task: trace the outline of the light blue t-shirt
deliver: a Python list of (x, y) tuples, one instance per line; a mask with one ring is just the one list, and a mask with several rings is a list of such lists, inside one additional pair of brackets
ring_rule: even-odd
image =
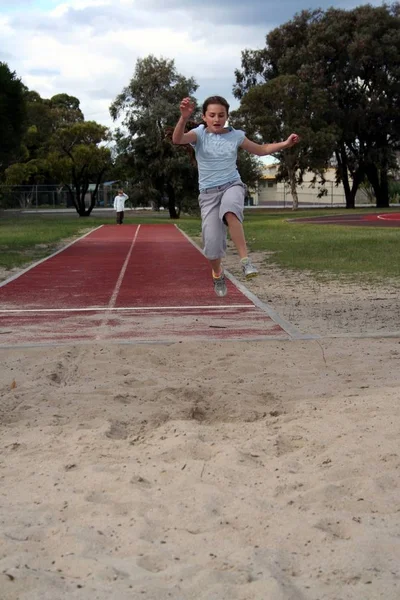
[(237, 153), (239, 147), (245, 139), (245, 133), (241, 130), (237, 130), (230, 128), (229, 132), (219, 134), (207, 132), (205, 125), (201, 125), (193, 130), (196, 134), (197, 140), (192, 145), (195, 151), (199, 174), (199, 185), (200, 191), (212, 187), (223, 185), (232, 181), (240, 181), (240, 175), (237, 168)]

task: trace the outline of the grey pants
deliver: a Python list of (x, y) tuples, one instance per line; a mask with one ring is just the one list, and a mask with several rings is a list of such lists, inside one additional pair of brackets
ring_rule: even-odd
[(222, 258), (225, 254), (227, 242), (227, 228), (225, 220), (226, 213), (230, 212), (236, 215), (240, 222), (243, 222), (244, 199), (246, 194), (246, 187), (241, 181), (238, 181), (200, 191), (199, 200), (202, 222), (202, 232), (205, 256), (210, 260)]

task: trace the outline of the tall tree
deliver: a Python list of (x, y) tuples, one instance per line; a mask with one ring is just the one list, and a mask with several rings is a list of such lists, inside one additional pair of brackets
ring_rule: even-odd
[[(107, 170), (111, 168), (111, 151), (103, 144), (110, 139), (107, 128), (93, 121), (75, 123), (59, 130), (53, 135), (50, 144), (50, 151), (46, 159), (47, 166), (50, 172), (59, 183), (63, 183), (67, 188), (72, 202), (80, 216), (89, 216), (95, 206), (99, 187)], [(87, 206), (86, 195), (90, 192), (90, 201)], [(89, 191), (90, 184), (94, 184), (94, 189)]]
[(353, 208), (357, 189), (366, 175), (374, 186), (378, 206), (388, 206), (387, 173), (393, 160), (394, 152), (399, 147), (400, 63), (400, 25), (398, 4), (391, 7), (361, 6), (351, 11), (332, 9), (325, 11), (305, 11), (295, 16), (293, 20), (272, 31), (267, 37), (266, 48), (259, 51), (245, 51), (242, 56), (242, 70), (237, 72), (237, 93), (245, 93), (255, 84), (268, 82), (282, 75), (296, 75), (300, 80), (318, 90), (322, 90), (327, 94), (328, 104), (320, 115), (323, 120), (337, 132), (335, 151), (337, 166), (337, 180), (343, 182), (346, 195), (346, 206)]
[[(288, 182), (293, 200), (293, 211), (298, 208), (297, 186), (302, 184), (305, 171), (315, 172), (314, 185), (317, 179), (323, 184), (325, 171), (329, 163), (333, 151), (336, 131), (320, 117), (327, 105), (326, 94), (321, 90), (312, 88), (294, 75), (283, 75), (272, 79), (266, 83), (254, 86), (243, 96), (239, 110), (233, 115), (237, 118), (243, 120), (246, 131), (265, 142), (274, 142), (286, 139), (293, 131), (300, 135), (301, 144), (277, 154), (279, 161), (278, 179)], [(236, 93), (239, 98), (241, 94), (237, 88)]]
[(6, 63), (0, 62), (0, 167), (0, 175), (19, 153), (25, 126), (26, 108), (24, 96), (24, 86), (21, 81), (17, 76), (15, 72), (11, 72)]
[(53, 123), (55, 128), (56, 128), (84, 121), (84, 116), (80, 108), (80, 102), (78, 98), (62, 93), (54, 96), (50, 99), (49, 104)]
[(185, 150), (172, 144), (169, 132), (179, 118), (179, 105), (182, 98), (193, 94), (198, 87), (193, 78), (186, 78), (177, 72), (174, 61), (155, 57), (151, 55), (137, 61), (134, 74), (129, 84), (114, 101), (110, 108), (110, 112), (114, 120), (123, 115), (123, 124), (130, 134), (123, 139), (119, 138), (119, 147), (132, 156), (130, 160), (134, 170), (136, 182), (149, 192), (158, 203), (167, 195), (170, 218), (179, 218), (180, 207), (186, 194), (192, 195), (192, 189), (198, 175)]
[[(26, 105), (26, 126), (18, 159), (5, 170), (7, 184), (15, 186), (24, 186), (24, 192), (20, 194), (20, 204), (24, 205), (31, 198), (33, 187), (39, 183), (65, 185), (68, 190), (71, 201), (80, 216), (89, 216), (95, 204), (99, 186), (105, 173), (111, 166), (111, 152), (105, 145), (110, 138), (107, 128), (94, 122), (84, 122), (79, 99), (67, 94), (58, 94), (49, 99), (43, 99), (38, 93), (23, 86), (23, 92)], [(90, 190), (90, 201), (87, 206), (86, 197)], [(94, 184), (94, 189), (89, 190), (90, 184)]]
[[(307, 50), (315, 57), (314, 65), (309, 64), (310, 73), (316, 85), (327, 89), (331, 100), (330, 121), (339, 122), (341, 131), (336, 150), (340, 176), (347, 188), (346, 170), (353, 174), (353, 188), (367, 176), (375, 191), (377, 206), (389, 206), (387, 179), (388, 170), (393, 162), (395, 148), (399, 148), (400, 134), (400, 118), (399, 114), (400, 98), (400, 20), (388, 6), (374, 7), (367, 5), (348, 11), (329, 9), (321, 20), (312, 26)], [(353, 195), (351, 206), (355, 206)]]
[(27, 110), (27, 127), (23, 141), (28, 152), (27, 156), (29, 160), (35, 159), (46, 154), (49, 148), (50, 141), (54, 133), (61, 128), (76, 123), (83, 122), (84, 118), (80, 108), (80, 102), (78, 98), (64, 94), (58, 94), (49, 99), (42, 98), (37, 92), (26, 89), (25, 95)]
[[(111, 152), (104, 144), (111, 139), (107, 128), (95, 122), (90, 121), (76, 123), (59, 129), (52, 135), (46, 144), (40, 151), (40, 158), (33, 158), (22, 163), (15, 163), (6, 169), (6, 180), (9, 185), (18, 186), (30, 186), (31, 192), (35, 184), (45, 182), (49, 180), (67, 188), (71, 202), (75, 207), (80, 216), (89, 216), (96, 203), (99, 185), (103, 180), (105, 173), (112, 167)], [(29, 200), (29, 195), (21, 194), (24, 198)], [(85, 201), (89, 193), (90, 201)], [(89, 189), (91, 185), (95, 185), (93, 189)]]

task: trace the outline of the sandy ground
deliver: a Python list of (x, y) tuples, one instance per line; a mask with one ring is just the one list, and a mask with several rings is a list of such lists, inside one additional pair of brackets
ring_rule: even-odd
[[(379, 335), (400, 329), (399, 294), (395, 284), (372, 288), (335, 282), (322, 284), (305, 275), (284, 274), (278, 268), (262, 267), (260, 277), (248, 287), (304, 333), (320, 333), (319, 340), (254, 342), (180, 343), (168, 345), (92, 345), (0, 350), (0, 600), (128, 600), (141, 598), (155, 600), (398, 600), (400, 596), (400, 448), (400, 337), (354, 338), (361, 333)], [(232, 257), (226, 263), (235, 275), (236, 263)]]
[[(253, 253), (252, 257), (260, 272), (260, 276), (246, 283), (247, 288), (276, 311), (279, 315), (305, 333), (327, 336), (336, 335), (382, 335), (396, 332), (400, 335), (400, 266), (398, 279), (379, 284), (363, 282), (352, 283), (343, 278), (332, 276), (316, 277), (306, 273), (281, 269), (269, 261), (273, 259), (273, 255), (265, 262), (265, 253)], [(231, 273), (240, 279), (240, 268), (236, 254), (230, 245), (225, 264)]]

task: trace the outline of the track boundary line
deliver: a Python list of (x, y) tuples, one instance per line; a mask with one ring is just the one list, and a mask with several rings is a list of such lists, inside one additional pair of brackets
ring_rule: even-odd
[[(234, 276), (228, 271), (228, 270), (224, 270), (225, 274), (232, 283), (257, 307), (267, 314), (275, 322), (293, 339), (299, 340), (312, 339), (320, 339), (319, 335), (304, 334), (301, 332), (294, 326), (281, 317), (272, 307), (262, 301), (254, 294), (249, 290)], [(183, 231), (175, 223), (175, 226), (190, 243), (205, 257), (203, 250)]]
[[(294, 341), (293, 339), (274, 336), (255, 337), (221, 338), (216, 339), (212, 338), (199, 338), (195, 340), (191, 339), (172, 338), (167, 340), (139, 340), (111, 339), (107, 340), (107, 344), (114, 345), (126, 345), (130, 346), (149, 345), (171, 345), (198, 342), (215, 343), (222, 344), (235, 342), (268, 343), (290, 343)], [(81, 346), (104, 343), (104, 340), (93, 340), (83, 340), (51, 342), (25, 342), (13, 344), (4, 344), (0, 343), (0, 350), (19, 349), (29, 348), (52, 347)], [(400, 339), (400, 330), (399, 332), (360, 334), (346, 334), (310, 336), (296, 341), (315, 342), (334, 339), (343, 339), (347, 340), (354, 339)]]
[(269, 317), (279, 325), (285, 332), (289, 334), (291, 338), (297, 340), (314, 339), (318, 339), (321, 337), (316, 334), (304, 334), (289, 322), (284, 319), (271, 307), (266, 303), (265, 303), (249, 290), (233, 275), (229, 271), (225, 270), (225, 273), (228, 277), (244, 295), (253, 301), (256, 307), (260, 308), (263, 312), (267, 313)]
[(395, 221), (399, 219), (393, 218), (393, 214), (396, 214), (398, 213), (392, 213), (392, 214), (388, 213), (383, 213), (385, 214), (381, 214), (377, 215), (377, 219), (392, 221)]
[(350, 215), (349, 216), (343, 215), (344, 218), (340, 219), (334, 217), (332, 218), (328, 216), (318, 217), (310, 217), (296, 218), (286, 219), (287, 222), (297, 223), (312, 224), (316, 224), (328, 222), (329, 223), (343, 223), (360, 221), (363, 220)]
[(162, 306), (140, 307), (94, 307), (72, 308), (26, 309), (0, 309), (0, 313), (8, 314), (11, 313), (50, 313), (85, 312), (103, 312), (126, 311), (151, 311), (174, 310), (180, 311), (187, 310), (209, 310), (234, 308), (237, 309), (253, 309), (258, 308), (252, 304), (233, 304), (231, 305), (218, 305), (174, 306)]
[(290, 218), (285, 219), (287, 223), (292, 223), (312, 225), (324, 225), (328, 224), (346, 226), (352, 226), (369, 227), (373, 226), (382, 227), (379, 221), (383, 221), (387, 223), (386, 227), (397, 227), (400, 220), (400, 214), (397, 210), (393, 212), (367, 213), (357, 213), (352, 215), (348, 214), (326, 215), (304, 217)]
[(71, 246), (80, 241), (95, 231), (103, 227), (105, 225), (100, 225), (83, 235), (69, 243), (67, 245), (48, 256), (34, 263), (16, 274), (5, 280), (0, 283), (0, 287), (2, 287), (14, 280), (18, 278), (44, 262), (57, 255), (61, 253)]

